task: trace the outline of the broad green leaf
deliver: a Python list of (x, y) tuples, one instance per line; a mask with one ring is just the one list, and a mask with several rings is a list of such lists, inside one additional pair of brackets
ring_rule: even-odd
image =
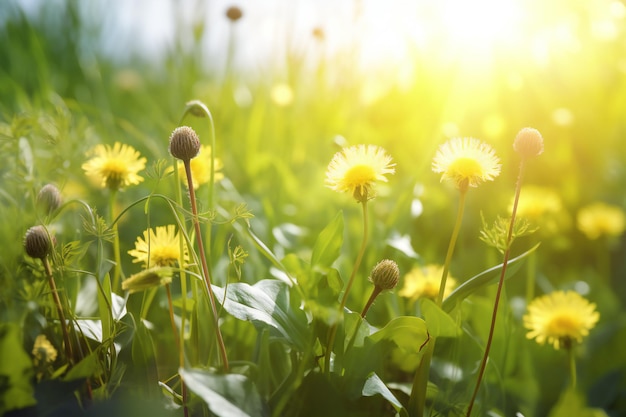
[(380, 343), (386, 341), (394, 343), (390, 353), (392, 361), (403, 370), (408, 371), (414, 370), (418, 365), (422, 355), (422, 350), (426, 343), (430, 338), (426, 324), (424, 320), (420, 318), (411, 316), (400, 316), (390, 321), (385, 327), (369, 336), (369, 339), (376, 343)]
[(389, 402), (400, 416), (404, 417), (409, 416), (407, 412), (400, 402), (393, 394), (376, 373), (372, 373), (366, 380), (362, 390), (362, 396), (373, 396), (379, 394)]
[(313, 248), (311, 259), (311, 266), (314, 270), (316, 267), (329, 268), (335, 260), (339, 257), (343, 241), (343, 230), (344, 226), (343, 217), (343, 213), (340, 211), (331, 222), (331, 223), (324, 228), (318, 237)]
[(430, 335), (434, 337), (455, 337), (461, 334), (461, 330), (450, 316), (433, 302), (433, 301), (427, 298), (422, 298), (420, 301), (420, 307)]
[(233, 316), (241, 320), (250, 321), (257, 327), (262, 324), (271, 326), (273, 336), (283, 338), (301, 350), (306, 348), (308, 341), (306, 330), (306, 318), (301, 310), (294, 311), (290, 308), (288, 287), (284, 282), (276, 280), (262, 280), (252, 286), (246, 283), (236, 283), (228, 285), (225, 296), (223, 288), (214, 286), (213, 290), (218, 301), (223, 304), (223, 308)]
[(84, 379), (88, 378), (92, 376), (97, 376), (101, 373), (102, 369), (99, 360), (100, 352), (94, 351), (84, 358), (70, 369), (69, 371), (63, 378), (64, 381), (70, 381), (80, 379)]
[(179, 372), (189, 389), (203, 399), (212, 413), (219, 417), (261, 417), (267, 414), (260, 397), (254, 385), (247, 377), (237, 374), (215, 374), (199, 369), (190, 369), (180, 368)]
[[(443, 302), (442, 309), (446, 312), (450, 312), (460, 302), (474, 292), (488, 285), (498, 282), (500, 273), (504, 264), (499, 264), (476, 275), (457, 287)], [(538, 248), (540, 244), (537, 244), (527, 251), (515, 258), (509, 260), (507, 264), (507, 270), (505, 279), (508, 279), (514, 275), (520, 267), (524, 259)]]
[(555, 407), (550, 412), (549, 417), (607, 417), (607, 414), (601, 409), (596, 409), (587, 407), (585, 397), (574, 389), (568, 388), (562, 395)]
[(17, 325), (13, 324), (2, 324), (0, 328), (0, 367), (0, 415), (4, 415), (6, 412), (31, 406), (36, 403), (32, 386), (31, 381), (33, 377), (33, 367), (30, 356), (23, 350), (20, 333), (21, 333)]

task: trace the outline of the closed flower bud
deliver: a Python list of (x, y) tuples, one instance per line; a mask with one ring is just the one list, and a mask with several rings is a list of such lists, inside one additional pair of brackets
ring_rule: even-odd
[(169, 151), (174, 157), (183, 161), (188, 161), (195, 157), (199, 153), (201, 146), (199, 138), (195, 131), (191, 128), (187, 126), (183, 126), (175, 129), (170, 136), (169, 145)]
[(24, 239), (24, 247), (27, 254), (31, 257), (38, 259), (44, 259), (50, 252), (52, 247), (52, 243), (46, 229), (43, 226), (39, 225), (30, 228), (26, 233)]
[(49, 214), (55, 211), (61, 206), (62, 202), (62, 198), (61, 193), (55, 185), (51, 184), (46, 184), (39, 192), (36, 199), (37, 205), (44, 213)]
[(235, 22), (239, 20), (242, 16), (243, 15), (242, 10), (238, 7), (236, 6), (232, 6), (227, 9), (226, 14), (227, 17), (230, 21)]
[(543, 138), (538, 130), (530, 127), (525, 127), (519, 131), (514, 141), (513, 148), (517, 152), (524, 158), (531, 158), (540, 155), (543, 151), (544, 146), (543, 143)]
[(369, 279), (374, 285), (382, 290), (390, 290), (396, 287), (398, 283), (400, 274), (398, 266), (395, 261), (386, 259), (379, 262), (373, 269)]
[(167, 284), (169, 284), (172, 280), (172, 276), (173, 272), (171, 268), (167, 267), (157, 267), (153, 268), (147, 269), (131, 276), (122, 282), (122, 290), (128, 290), (130, 294), (142, 291)]

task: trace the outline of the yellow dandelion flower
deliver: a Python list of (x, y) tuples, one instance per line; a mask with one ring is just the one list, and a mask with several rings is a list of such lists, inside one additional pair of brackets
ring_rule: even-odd
[(373, 186), (376, 181), (388, 182), (385, 175), (395, 173), (394, 164), (391, 157), (387, 154), (383, 148), (373, 145), (360, 145), (345, 148), (341, 151), (335, 154), (330, 163), (327, 170), (325, 184), (330, 188), (339, 192), (349, 192), (359, 201), (365, 201), (373, 196)]
[[(134, 257), (133, 263), (137, 263), (141, 262), (147, 267), (161, 267), (172, 266), (180, 259), (180, 249), (179, 236), (174, 225), (169, 225), (165, 226), (159, 226), (154, 229), (150, 229), (143, 232), (143, 237), (138, 237), (135, 243), (135, 249), (128, 251), (128, 254)], [(186, 261), (189, 257), (185, 250), (184, 257)]]
[(117, 142), (113, 146), (98, 144), (89, 154), (95, 155), (81, 166), (86, 175), (95, 179), (100, 182), (101, 186), (111, 189), (117, 189), (132, 185), (138, 184), (144, 179), (137, 173), (145, 168), (146, 158), (140, 157), (140, 153), (131, 146)]
[(432, 168), (434, 172), (442, 174), (441, 181), (448, 180), (453, 182), (459, 190), (465, 190), (469, 187), (476, 187), (481, 183), (485, 181), (492, 180), (500, 174), (500, 167), (499, 159), (491, 146), (474, 138), (453, 138), (440, 146), (437, 151), (433, 161)]
[(600, 317), (595, 304), (589, 302), (576, 292), (571, 291), (557, 291), (534, 299), (528, 306), (528, 312), (523, 318), (524, 326), (528, 329), (527, 338), (534, 339), (540, 344), (547, 342), (553, 345), (555, 349), (569, 348), (573, 342), (580, 342), (596, 324)]
[[(210, 182), (211, 157), (211, 147), (207, 145), (202, 145), (198, 154), (196, 157), (190, 160), (190, 165), (194, 189), (198, 189), (199, 186)], [(215, 165), (214, 181), (217, 182), (225, 177), (221, 171), (223, 167), (221, 160), (216, 158), (214, 163)], [(186, 186), (187, 184), (188, 186), (185, 172), (184, 164), (179, 161), (178, 164), (179, 176)]]
[(43, 364), (44, 365), (54, 362), (56, 360), (58, 352), (50, 342), (45, 335), (41, 334), (36, 337), (32, 351), (32, 354), (34, 358), (35, 365)]
[[(403, 288), (397, 293), (401, 296), (413, 300), (424, 297), (434, 300), (438, 297), (443, 269), (442, 265), (430, 264), (423, 267), (415, 267), (405, 275)], [(448, 274), (445, 286), (444, 294), (444, 298), (448, 296), (457, 285), (457, 280)]]
[(626, 218), (624, 212), (620, 207), (599, 202), (585, 206), (580, 209), (577, 216), (577, 223), (578, 229), (590, 239), (595, 240), (602, 236), (615, 237), (620, 236), (624, 231), (626, 227)]

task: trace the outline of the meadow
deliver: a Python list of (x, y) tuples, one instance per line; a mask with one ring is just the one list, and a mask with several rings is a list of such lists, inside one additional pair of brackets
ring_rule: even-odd
[(27, 15), (12, 1), (0, 5), (0, 225), (0, 415), (13, 416), (385, 416), (508, 416), (593, 417), (626, 415), (626, 239), (626, 117), (626, 8), (620, 1), (576, 2), (557, 1), (549, 8), (527, 1), (537, 15), (522, 42), (466, 52), (441, 44), (410, 49), (402, 61), (363, 67), (366, 42), (338, 50), (328, 46), (333, 32), (312, 26), (306, 45), (283, 40), (282, 55), (263, 66), (240, 68), (234, 59), (248, 41), (239, 30), (255, 18), (244, 6), (221, 10), (219, 16), (229, 29), (224, 57), (209, 65), (203, 41), (214, 34), (199, 16), (193, 24), (175, 19), (176, 37), (155, 62), (137, 54), (116, 60), (99, 47), (105, 28), (84, 17), (79, 1), (43, 3), (39, 14)]

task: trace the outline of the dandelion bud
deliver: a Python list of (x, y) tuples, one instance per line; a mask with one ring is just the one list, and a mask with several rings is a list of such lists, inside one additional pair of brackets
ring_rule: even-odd
[(543, 151), (544, 146), (543, 143), (543, 139), (539, 131), (533, 128), (525, 127), (519, 131), (514, 141), (513, 148), (517, 152), (524, 158), (529, 158), (540, 155)]
[(379, 262), (373, 269), (369, 279), (377, 287), (383, 290), (391, 290), (397, 286), (399, 279), (399, 268), (395, 261), (386, 259)]
[(36, 337), (32, 351), (32, 354), (36, 365), (42, 364), (43, 365), (49, 364), (55, 361), (57, 357), (58, 353), (54, 347), (46, 337), (45, 335), (41, 334)]
[(227, 9), (226, 14), (227, 17), (230, 21), (235, 22), (239, 20), (242, 16), (243, 15), (242, 10), (238, 7), (236, 6), (232, 6)]
[(195, 157), (199, 153), (201, 146), (199, 138), (195, 131), (191, 128), (187, 126), (183, 126), (175, 129), (170, 136), (169, 145), (169, 153), (176, 158), (184, 161), (188, 161)]
[(46, 257), (51, 250), (52, 246), (52, 243), (46, 229), (43, 226), (39, 225), (30, 228), (26, 233), (24, 239), (24, 247), (27, 254), (31, 257), (38, 259), (42, 259)]
[(61, 206), (62, 202), (62, 198), (61, 193), (55, 185), (51, 184), (46, 184), (39, 192), (36, 199), (37, 205), (44, 213), (49, 214), (55, 211)]
[(186, 112), (191, 114), (196, 117), (203, 118), (207, 116), (206, 110), (205, 112), (206, 107), (201, 101), (197, 100), (191, 100), (186, 103)]
[(167, 284), (169, 284), (172, 280), (172, 269), (168, 267), (157, 267), (155, 268), (147, 269), (131, 276), (122, 282), (122, 290), (128, 290), (130, 294), (142, 291)]

